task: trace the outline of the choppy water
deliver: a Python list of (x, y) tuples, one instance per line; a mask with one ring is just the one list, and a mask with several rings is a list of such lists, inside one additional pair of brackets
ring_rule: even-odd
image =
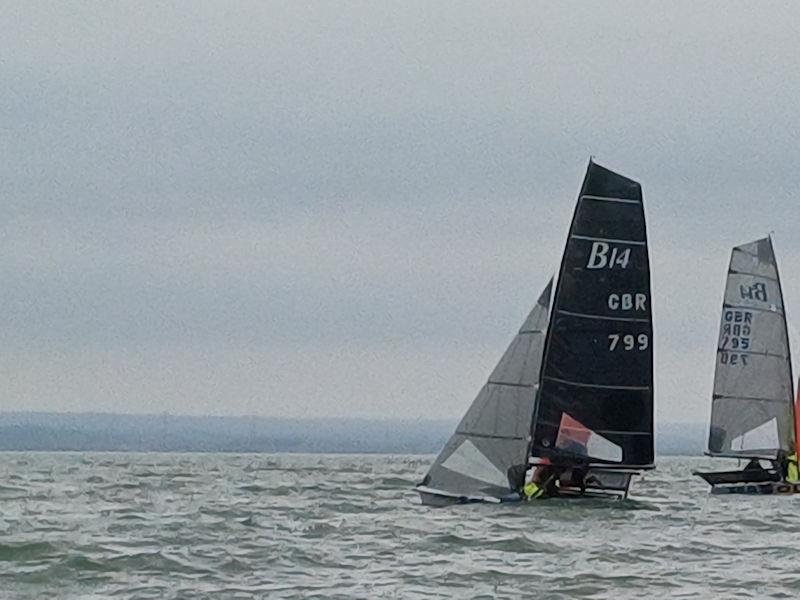
[(183, 599), (214, 598), (495, 598), (791, 598), (800, 591), (800, 497), (710, 497), (703, 482), (689, 476), (691, 470), (710, 462), (697, 459), (661, 459), (658, 470), (637, 481), (634, 494), (639, 501), (620, 502), (551, 500), (523, 505), (485, 506), (473, 505), (441, 509), (422, 508), (410, 488), (426, 470), (430, 458), (391, 456), (83, 454), (6, 454), (0, 454), (0, 598)]

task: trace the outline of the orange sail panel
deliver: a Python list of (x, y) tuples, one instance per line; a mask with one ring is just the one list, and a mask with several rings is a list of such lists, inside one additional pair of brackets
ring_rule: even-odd
[(569, 448), (576, 445), (583, 448), (584, 453), (592, 432), (579, 422), (566, 413), (563, 412), (559, 428), (555, 446), (560, 449)]

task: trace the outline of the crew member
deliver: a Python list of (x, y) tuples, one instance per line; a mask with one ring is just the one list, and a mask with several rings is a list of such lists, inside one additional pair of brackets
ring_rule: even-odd
[(540, 464), (536, 468), (529, 471), (530, 475), (522, 489), (524, 499), (529, 500), (553, 496), (557, 495), (557, 471), (551, 464)]
[(786, 481), (789, 483), (796, 483), (800, 482), (800, 472), (798, 468), (798, 460), (797, 453), (793, 452), (786, 457)]

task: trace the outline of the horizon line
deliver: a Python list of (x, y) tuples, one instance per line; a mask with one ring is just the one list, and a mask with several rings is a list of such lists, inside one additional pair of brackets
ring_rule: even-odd
[[(37, 415), (82, 416), (145, 417), (157, 417), (226, 419), (249, 418), (290, 421), (318, 421), (322, 420), (339, 421), (406, 422), (450, 422), (457, 421), (459, 417), (448, 418), (438, 417), (393, 417), (355, 416), (320, 416), (314, 417), (261, 415), (256, 413), (223, 415), (207, 414), (173, 413), (168, 411), (158, 412), (123, 412), (101, 411), (57, 411), (35, 410), (0, 410), (0, 417), (10, 415)], [(705, 425), (705, 422), (697, 421), (674, 421), (668, 420), (656, 424), (683, 425)]]

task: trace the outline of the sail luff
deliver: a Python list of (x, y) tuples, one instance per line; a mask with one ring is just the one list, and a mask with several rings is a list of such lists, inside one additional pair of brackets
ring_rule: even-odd
[(800, 413), (798, 410), (800, 403), (800, 381), (798, 381), (797, 396), (794, 405), (794, 414), (795, 436), (795, 447), (794, 449), (796, 456), (800, 458)]
[(539, 400), (539, 393), (541, 389), (541, 367), (544, 362), (544, 358), (546, 351), (547, 330), (549, 329), (550, 323), (551, 313), (549, 309), (553, 306), (555, 293), (554, 283), (556, 276), (554, 275), (551, 279), (546, 289), (548, 294), (547, 303), (548, 311), (547, 320), (542, 341), (542, 354), (539, 360), (537, 381), (534, 390), (533, 404), (527, 431), (527, 443), (525, 453), (525, 461), (526, 467), (531, 456), (533, 445), (533, 431)]
[[(791, 417), (792, 423), (796, 423), (796, 404), (792, 401), (794, 398), (794, 380), (790, 338), (789, 337), (788, 324), (782, 286), (777, 258), (774, 251), (774, 246), (771, 232), (768, 237), (770, 249), (773, 256), (777, 282), (783, 309), (783, 317), (784, 333), (786, 340), (787, 357), (789, 374), (790, 390), (791, 390), (790, 397)], [(794, 443), (790, 445), (796, 448), (797, 440), (797, 433), (796, 428), (793, 428), (794, 436)]]

